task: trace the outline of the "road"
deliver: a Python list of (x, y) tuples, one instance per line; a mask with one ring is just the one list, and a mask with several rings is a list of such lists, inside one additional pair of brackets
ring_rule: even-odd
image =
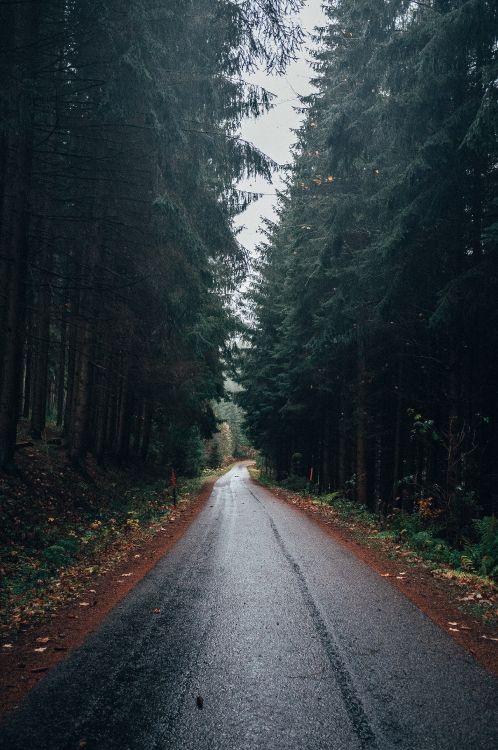
[(70, 750), (85, 746), (89, 750), (336, 750), (357, 749), (497, 750), (498, 746), (498, 682), (390, 584), (304, 516), (250, 481), (246, 467), (239, 465), (218, 481), (207, 505), (180, 541), (116, 608), (87, 642), (47, 675), (0, 728), (0, 746), (4, 750)]

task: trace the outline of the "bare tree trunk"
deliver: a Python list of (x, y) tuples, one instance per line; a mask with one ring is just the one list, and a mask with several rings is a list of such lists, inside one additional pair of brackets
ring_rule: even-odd
[(93, 308), (88, 304), (86, 304), (85, 318), (80, 318), (82, 329), (78, 344), (73, 388), (74, 392), (69, 439), (69, 456), (72, 463), (79, 466), (84, 458), (88, 448), (88, 426), (90, 399), (91, 364), (93, 345), (93, 329), (92, 322)]
[(125, 368), (122, 380), (121, 391), (116, 450), (116, 454), (119, 459), (123, 461), (127, 460), (129, 456), (130, 430), (130, 426), (132, 395), (130, 390), (129, 373), (129, 365), (125, 361)]
[(120, 390), (118, 381), (115, 373), (116, 365), (116, 359), (111, 360), (109, 386), (110, 394), (110, 403), (107, 423), (106, 442), (113, 452), (115, 449), (116, 441), (117, 425), (116, 427), (119, 402), (119, 394)]
[(105, 454), (109, 412), (110, 391), (108, 378), (109, 358), (107, 358), (106, 365), (99, 376), (98, 382), (96, 390), (97, 394), (97, 408), (95, 438), (95, 456), (98, 464), (102, 465)]
[(330, 435), (330, 404), (327, 403), (325, 410), (325, 414), (322, 426), (322, 448), (320, 480), (319, 485), (319, 490), (326, 492), (330, 490), (330, 472), (331, 464)]
[(66, 403), (64, 413), (64, 424), (63, 433), (67, 439), (70, 433), (73, 409), (75, 384), (75, 377), (77, 362), (78, 334), (77, 319), (79, 308), (79, 301), (78, 296), (74, 293), (73, 298), (70, 304), (70, 313), (68, 317), (68, 330), (66, 334), (68, 338), (67, 369)]
[(460, 481), (461, 453), (461, 416), (460, 412), (461, 402), (461, 380), (460, 359), (456, 348), (450, 352), (448, 380), (448, 397), (449, 401), (448, 414), (447, 464), (446, 469), (446, 490), (448, 509), (454, 522), (455, 504), (457, 488)]
[(366, 456), (366, 433), (367, 425), (366, 402), (366, 372), (364, 350), (364, 344), (361, 332), (359, 332), (357, 362), (357, 418), (356, 441), (356, 499), (359, 504), (367, 505), (367, 479)]
[(347, 453), (346, 418), (346, 405), (345, 386), (343, 382), (341, 386), (339, 409), (339, 420), (338, 457), (338, 486), (342, 489), (344, 488), (347, 478), (347, 470), (348, 460)]
[(67, 330), (65, 304), (63, 304), (60, 326), (60, 336), (59, 355), (57, 381), (57, 393), (56, 397), (57, 411), (57, 426), (61, 427), (63, 423), (64, 415), (65, 392), (66, 358), (66, 354), (67, 342), (66, 344)]
[(35, 375), (33, 393), (31, 421), (31, 436), (35, 439), (40, 439), (45, 429), (46, 423), (48, 375), (50, 325), (50, 312), (51, 298), (50, 285), (51, 281), (50, 276), (52, 264), (52, 251), (47, 245), (41, 259), (44, 268), (41, 273), (41, 284), (38, 291), (37, 318), (35, 333), (36, 337), (34, 350), (35, 354)]
[(394, 434), (394, 449), (393, 470), (392, 503), (395, 504), (398, 496), (398, 485), (400, 478), (401, 446), (401, 432), (402, 410), (402, 392), (403, 366), (401, 358), (400, 359), (398, 367), (397, 388), (396, 411)]
[(24, 359), (25, 360), (24, 369), (23, 396), (23, 401), (22, 414), (25, 419), (29, 419), (31, 404), (32, 374), (33, 356), (31, 334), (29, 328), (29, 319), (28, 321)]
[(144, 408), (144, 402), (142, 398), (137, 400), (135, 411), (135, 416), (133, 434), (133, 449), (134, 453), (138, 456), (139, 455), (142, 431), (144, 415), (143, 416)]
[(98, 264), (100, 259), (102, 240), (101, 236), (102, 226), (102, 185), (96, 185), (94, 200), (94, 209), (95, 213), (93, 230), (82, 276), (81, 292), (79, 302), (79, 314), (77, 320), (79, 331), (73, 390), (71, 425), (68, 437), (70, 461), (78, 467), (83, 462), (89, 446), (88, 428), (90, 415), (91, 396), (92, 361), (94, 352), (95, 334), (97, 323), (98, 302), (95, 287)]
[(32, 153), (34, 118), (34, 110), (31, 95), (35, 71), (35, 63), (40, 7), (39, 2), (12, 6), (13, 22), (13, 45), (18, 59), (14, 61), (11, 72), (13, 84), (10, 93), (17, 122), (7, 138), (7, 145), (1, 225), (0, 245), (6, 258), (5, 292), (6, 300), (2, 334), (3, 344), (3, 364), (0, 389), (0, 470), (13, 470), (20, 396), (20, 373), (23, 354), (25, 314), (25, 287), (27, 272), (28, 249), (26, 233), (32, 170)]
[(142, 459), (145, 463), (148, 454), (150, 441), (152, 424), (152, 417), (153, 411), (152, 404), (149, 399), (146, 399), (144, 405), (144, 410), (143, 425), (141, 446), (140, 453)]

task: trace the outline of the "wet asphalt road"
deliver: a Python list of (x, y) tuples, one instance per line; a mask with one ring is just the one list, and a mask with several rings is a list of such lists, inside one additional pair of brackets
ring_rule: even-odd
[(268, 492), (251, 483), (246, 469), (240, 465), (218, 481), (208, 504), (176, 546), (112, 613), (84, 645), (46, 676), (0, 728), (1, 750), (75, 750), (82, 745), (89, 750), (195, 750), (301, 750), (388, 749), (467, 750), (498, 749), (498, 682), (390, 584), (330, 538), (302, 514), (272, 498)]

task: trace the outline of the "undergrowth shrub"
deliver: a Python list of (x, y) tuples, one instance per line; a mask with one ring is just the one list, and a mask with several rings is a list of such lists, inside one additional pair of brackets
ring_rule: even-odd
[(454, 567), (460, 567), (461, 561), (461, 553), (457, 550), (452, 549), (445, 541), (435, 536), (433, 532), (429, 530), (425, 530), (412, 535), (407, 539), (409, 544), (431, 560), (435, 562), (448, 564)]
[(375, 516), (369, 511), (367, 507), (346, 498), (342, 492), (338, 491), (321, 496), (321, 502), (333, 508), (341, 517), (354, 519), (370, 524), (375, 521)]
[(395, 510), (387, 519), (389, 526), (401, 536), (410, 538), (419, 533), (427, 530), (427, 524), (419, 513), (408, 513), (404, 511)]
[(477, 542), (473, 544), (469, 544), (465, 549), (465, 558), (471, 561), (472, 565), (476, 571), (483, 575), (490, 577), (498, 582), (498, 518), (494, 516), (487, 516), (481, 519), (474, 520), (473, 524), (477, 535)]
[(308, 489), (309, 482), (305, 477), (291, 474), (285, 479), (280, 481), (280, 486), (291, 491), (300, 492)]
[(341, 491), (334, 491), (336, 492), (329, 493), (321, 497), (321, 501), (325, 504), (330, 506), (334, 506), (337, 502), (341, 501), (345, 501), (346, 499), (344, 495)]
[(58, 544), (56, 545), (52, 545), (44, 550), (41, 556), (43, 560), (51, 565), (55, 568), (59, 568), (69, 564), (72, 559), (71, 555), (62, 545)]

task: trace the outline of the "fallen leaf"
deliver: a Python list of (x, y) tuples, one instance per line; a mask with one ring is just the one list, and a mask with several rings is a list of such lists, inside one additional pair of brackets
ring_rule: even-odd
[(36, 642), (39, 643), (47, 643), (50, 639), (48, 636), (46, 637), (42, 637), (36, 638)]
[(383, 577), (390, 577), (391, 574), (389, 573), (385, 573), (380, 575)]
[(160, 608), (156, 608), (151, 611), (155, 614), (159, 614), (161, 611), (161, 609)]
[(34, 652), (41, 653), (45, 652), (47, 649), (47, 647), (39, 647), (34, 649)]
[(460, 632), (458, 628), (456, 628), (450, 627), (449, 630), (453, 632)]
[(9, 649), (13, 648), (13, 644), (9, 643), (7, 643), (2, 645), (2, 648)]
[(122, 577), (129, 577), (133, 575), (133, 573), (129, 572), (131, 573), (124, 573), (123, 572)]
[(453, 626), (457, 626), (458, 624), (458, 622), (449, 622), (448, 620), (448, 625)]
[(84, 607), (90, 606), (90, 603), (88, 602), (81, 602), (80, 601), (79, 606)]

